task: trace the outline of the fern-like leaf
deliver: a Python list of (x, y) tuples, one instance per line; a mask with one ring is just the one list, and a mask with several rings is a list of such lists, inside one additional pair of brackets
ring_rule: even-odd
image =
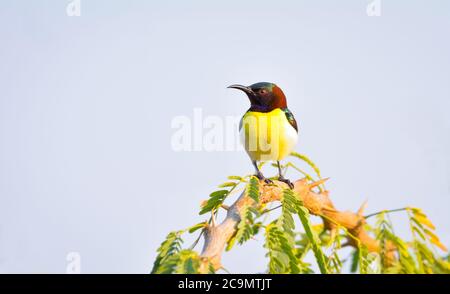
[[(183, 242), (180, 236), (185, 231), (173, 231), (175, 232), (170, 232), (157, 250), (158, 254), (155, 260), (151, 273), (157, 273), (162, 264), (164, 264), (168, 258), (176, 254), (181, 250), (181, 246)], [(173, 262), (173, 260), (170, 261)]]
[(266, 241), (265, 246), (268, 250), (267, 256), (269, 257), (269, 273), (275, 274), (286, 273), (300, 273), (301, 271), (298, 260), (296, 256), (291, 243), (285, 233), (281, 231), (279, 226), (275, 223), (272, 223), (268, 225), (267, 224), (265, 233), (266, 237)]
[(243, 244), (243, 243), (251, 238), (253, 234), (253, 218), (252, 211), (248, 205), (242, 209), (241, 214), (241, 221), (239, 222), (235, 238), (238, 242), (239, 244)]
[(277, 224), (286, 232), (291, 235), (295, 234), (293, 231), (295, 228), (295, 223), (292, 214), (296, 212), (297, 200), (294, 194), (291, 189), (285, 189), (283, 192), (281, 201), (282, 205), (282, 211), (281, 215), (277, 221)]
[(246, 192), (247, 196), (254, 200), (257, 205), (259, 202), (259, 198), (260, 194), (259, 189), (259, 180), (254, 176), (252, 176), (246, 188)]
[(309, 211), (303, 205), (301, 201), (297, 198), (296, 198), (294, 193), (292, 190), (288, 190), (284, 193), (292, 193), (296, 200), (297, 199), (296, 204), (296, 211), (302, 224), (306, 234), (308, 238), (311, 243), (313, 251), (321, 273), (324, 274), (328, 273), (328, 270), (326, 266), (326, 259), (321, 247), (319, 238), (317, 234), (312, 227), (312, 225), (310, 222), (310, 218)]
[(198, 274), (199, 272), (200, 262), (200, 258), (197, 252), (190, 250), (181, 250), (178, 255), (179, 257), (176, 268), (175, 273), (180, 274)]

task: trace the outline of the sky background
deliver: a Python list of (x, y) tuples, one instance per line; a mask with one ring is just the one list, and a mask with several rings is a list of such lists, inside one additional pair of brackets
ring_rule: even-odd
[[(231, 174), (244, 175), (253, 171), (246, 154), (242, 151), (220, 152), (175, 152), (171, 145), (173, 117), (181, 116), (193, 117), (193, 108), (201, 108), (205, 116), (241, 116), (248, 107), (248, 101), (242, 93), (225, 88), (233, 83), (250, 84), (261, 81), (275, 82), (283, 89), (300, 128), (300, 137), (296, 151), (306, 154), (321, 168), (323, 176), (331, 178), (326, 186), (337, 208), (356, 211), (363, 201), (368, 200), (367, 213), (407, 206), (421, 207), (432, 219), (444, 244), (450, 245), (450, 223), (448, 212), (450, 205), (450, 1), (382, 1), (381, 17), (367, 17), (366, 7), (371, 1), (358, 0), (272, 1), (121, 1), (81, 0), (81, 17), (69, 17), (66, 13), (67, 0), (50, 1), (0, 0), (0, 273), (65, 273), (67, 264), (66, 257), (69, 252), (80, 252), (82, 273), (146, 273), (150, 271), (157, 248), (169, 231), (185, 228), (206, 219), (198, 214), (200, 202)], [(262, 237), (223, 255), (223, 265), (232, 273), (254, 273), (266, 270)], [(408, 228), (404, 214), (393, 215), (398, 234), (407, 237)]]

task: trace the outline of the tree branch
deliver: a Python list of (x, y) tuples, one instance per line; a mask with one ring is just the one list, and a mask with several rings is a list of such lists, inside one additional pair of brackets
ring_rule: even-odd
[[(364, 229), (365, 219), (363, 215), (365, 204), (355, 213), (348, 211), (339, 211), (335, 208), (328, 195), (328, 191), (317, 193), (311, 190), (315, 187), (322, 184), (326, 179), (311, 183), (305, 178), (295, 182), (293, 189), (305, 207), (309, 210), (310, 214), (322, 217), (324, 224), (324, 228), (334, 234), (339, 226), (346, 228), (351, 235), (357, 238), (349, 238), (348, 244), (352, 246), (357, 247), (359, 243), (366, 246), (369, 252), (380, 252), (380, 247), (378, 241), (371, 237)], [(260, 181), (260, 204), (255, 203), (251, 198), (247, 197), (245, 191), (240, 196), (227, 210), (227, 215), (223, 222), (217, 225), (209, 225), (205, 228), (205, 232), (204, 236), (205, 240), (201, 256), (203, 261), (210, 262), (216, 270), (221, 268), (221, 256), (228, 241), (235, 233), (239, 222), (241, 218), (242, 209), (247, 205), (253, 205), (255, 206), (281, 200), (283, 189), (287, 188), (286, 184), (281, 182), (275, 181), (275, 185), (267, 185)], [(390, 254), (394, 254), (392, 250), (388, 250)]]

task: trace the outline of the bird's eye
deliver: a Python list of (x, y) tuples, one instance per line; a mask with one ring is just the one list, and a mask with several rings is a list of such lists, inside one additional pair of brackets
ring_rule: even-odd
[(261, 93), (262, 95), (267, 93), (268, 92), (264, 89), (260, 89), (259, 91), (260, 95)]

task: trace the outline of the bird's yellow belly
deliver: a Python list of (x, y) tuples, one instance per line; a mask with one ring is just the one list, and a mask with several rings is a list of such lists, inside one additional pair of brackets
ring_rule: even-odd
[(287, 119), (285, 113), (280, 109), (276, 109), (268, 113), (254, 112), (247, 112), (242, 119), (242, 126), (240, 132), (241, 140), (247, 152), (252, 160), (261, 161), (280, 160), (287, 156), (293, 149), (297, 141), (298, 135), (296, 130), (291, 125)]

